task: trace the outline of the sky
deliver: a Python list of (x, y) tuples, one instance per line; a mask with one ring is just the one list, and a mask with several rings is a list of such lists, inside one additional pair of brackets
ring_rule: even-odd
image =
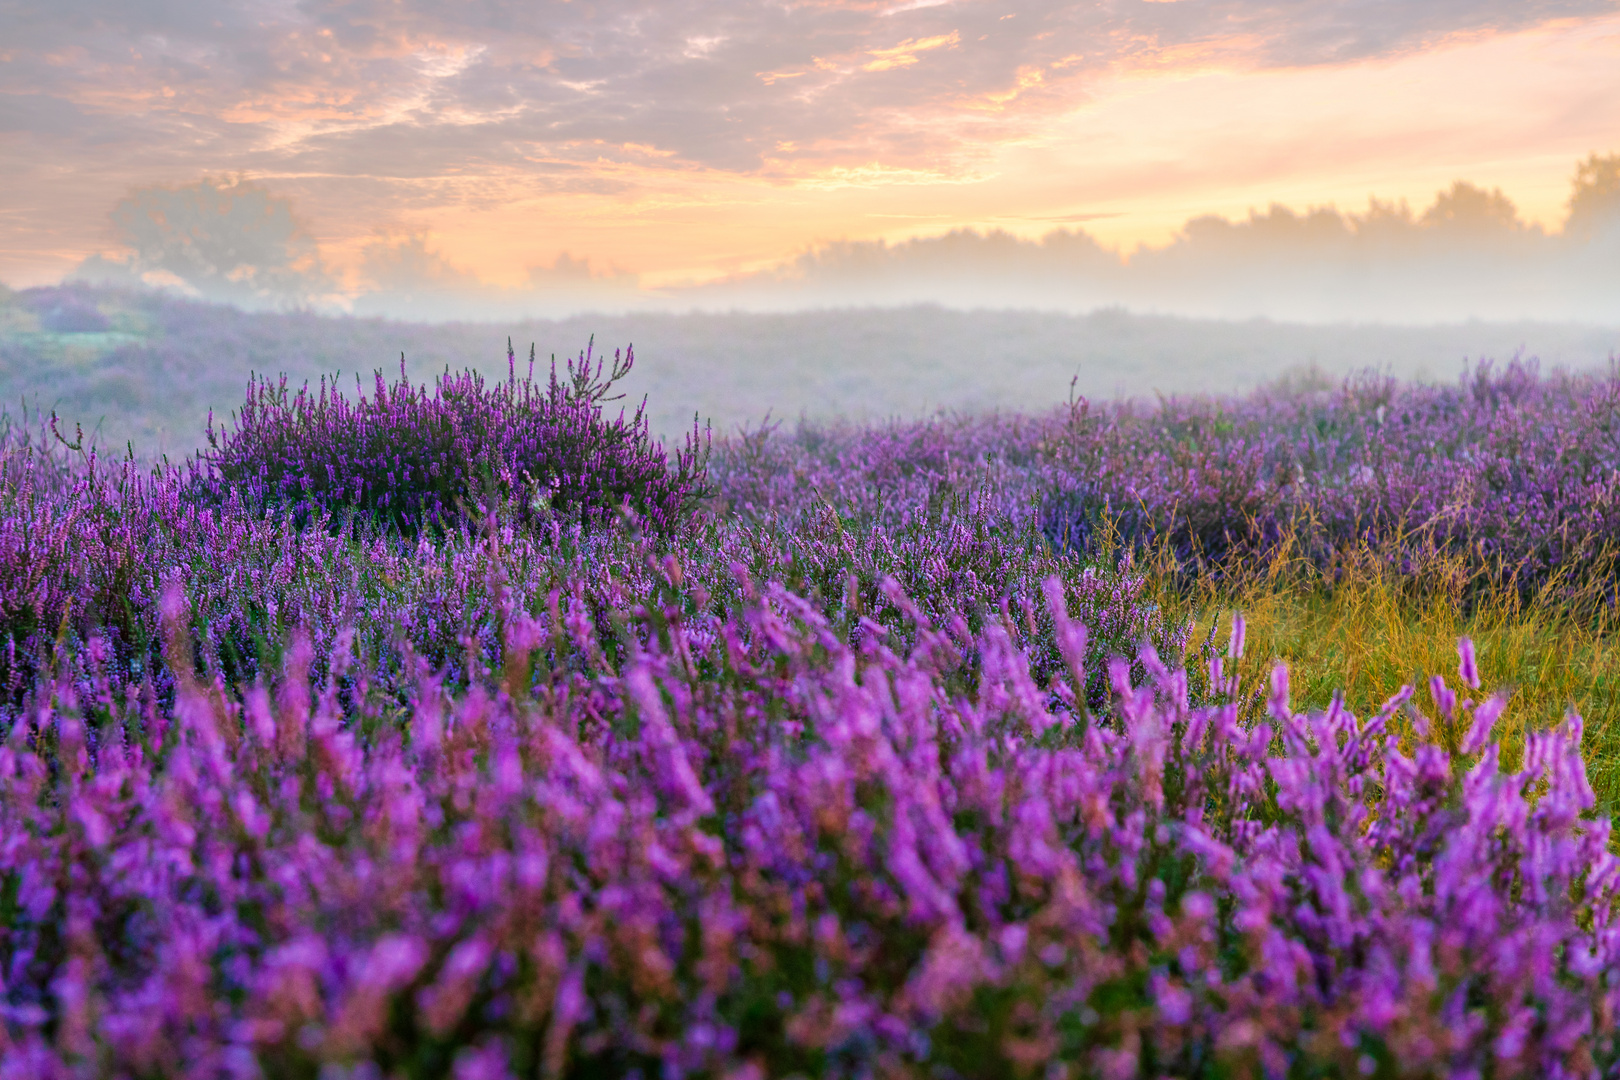
[(1620, 151), (1620, 0), (1105, 0), (1095, 3), (874, 0), (588, 2), (569, 0), (0, 0), (0, 280), (16, 287), (56, 281), (98, 253), (117, 256), (112, 208), (144, 189), (231, 175), (285, 199), (339, 282), (434, 279), (472, 289), (534, 290), (565, 281), (620, 293), (686, 295), (781, 278), (847, 256), (920, 259), (945, 251), (916, 244), (960, 230), (1004, 237), (1027, 255), (1055, 228), (1121, 258), (1188, 248), (1189, 222), (1212, 215), (1243, 223), (1278, 205), (1366, 213), (1371, 197), (1421, 213), (1458, 179), (1506, 196), (1520, 229), (1551, 235), (1562, 227), (1578, 161)]

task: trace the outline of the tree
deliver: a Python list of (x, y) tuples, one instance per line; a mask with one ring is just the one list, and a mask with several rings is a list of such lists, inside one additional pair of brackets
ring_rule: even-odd
[(1447, 230), (1458, 234), (1483, 237), (1513, 232), (1523, 228), (1514, 205), (1499, 189), (1488, 190), (1458, 179), (1449, 190), (1438, 193), (1435, 202), (1422, 216), (1421, 223), (1427, 227)]
[(310, 302), (331, 290), (332, 283), (323, 266), (316, 241), (296, 222), (289, 199), (274, 196), (264, 187), (240, 178), (206, 178), (185, 186), (154, 186), (138, 189), (116, 204), (111, 216), (120, 241), (132, 250), (132, 269), (139, 274), (166, 271), (210, 297), (241, 303), (301, 304)]
[(1594, 154), (1578, 165), (1569, 206), (1570, 210), (1564, 231), (1567, 236), (1589, 239), (1605, 229), (1620, 225), (1620, 153), (1601, 156)]

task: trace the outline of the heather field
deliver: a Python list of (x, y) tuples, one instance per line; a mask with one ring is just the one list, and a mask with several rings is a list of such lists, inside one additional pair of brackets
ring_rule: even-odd
[(1607, 817), (1620, 785), (1614, 627), (1620, 518), (1620, 370), (1544, 374), (1533, 363), (1477, 364), (1440, 386), (1372, 375), (1275, 383), (1237, 398), (1174, 398), (873, 424), (803, 421), (660, 441), (618, 386), (634, 376), (631, 357), (590, 352), (554, 371), (513, 354), (493, 374), (380, 372), (363, 386), (255, 380), (237, 411), (202, 430), (200, 452), (151, 466), (13, 416), (0, 447), (0, 1076), (497, 1077), (1598, 1077), (1620, 1070), (1620, 876)]

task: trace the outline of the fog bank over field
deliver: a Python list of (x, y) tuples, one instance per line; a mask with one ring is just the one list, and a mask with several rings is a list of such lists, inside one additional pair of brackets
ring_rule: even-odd
[(1238, 391), (1281, 378), (1337, 380), (1370, 368), (1403, 378), (1452, 382), (1467, 363), (1535, 355), (1545, 369), (1597, 367), (1620, 352), (1620, 318), (1609, 324), (1475, 321), (1412, 327), (1348, 323), (1319, 325), (1142, 315), (1115, 308), (1081, 315), (1019, 311), (958, 311), (927, 305), (779, 313), (599, 313), (561, 319), (432, 324), (290, 312), (250, 312), (153, 293), (74, 285), (0, 294), (0, 402), (15, 415), (24, 400), (98, 432), (101, 443), (118, 448), (132, 441), (141, 455), (189, 453), (199, 445), (209, 408), (222, 417), (240, 405), (250, 371), (287, 375), (293, 386), (339, 372), (348, 391), (378, 368), (397, 374), (402, 353), (413, 381), (469, 365), (496, 379), (507, 377), (506, 340), (513, 338), (524, 370), (531, 341), (542, 364), (577, 353), (594, 336), (598, 350), (635, 346), (636, 367), (623, 386), (631, 407), (645, 395), (653, 430), (668, 437), (690, 429), (694, 413), (723, 433), (775, 420), (912, 418), (938, 409), (1043, 411), (1059, 406), (1073, 390), (1093, 399)]
[(1593, 155), (1575, 165), (1566, 217), (1556, 229), (1526, 222), (1505, 193), (1458, 179), (1423, 209), (1371, 197), (1364, 210), (1270, 205), (1236, 221), (1210, 214), (1189, 219), (1169, 243), (1127, 251), (1107, 248), (1082, 229), (1057, 229), (1037, 238), (968, 228), (903, 240), (830, 241), (769, 265), (715, 280), (650, 286), (636, 270), (596, 265), (588, 256), (565, 253), (529, 269), (523, 286), (499, 285), (449, 257), (428, 234), (377, 236), (355, 266), (334, 267), (300, 224), (291, 201), (252, 181), (224, 178), (138, 189), (115, 206), (110, 214), (121, 248), (86, 259), (72, 277), (106, 284), (169, 287), (182, 294), (260, 309), (299, 308), (432, 322), (557, 318), (582, 313), (777, 312), (932, 304), (958, 310), (1022, 310), (1081, 315), (1107, 307), (1207, 319), (1266, 319), (1315, 325), (1343, 322), (1419, 325), (1471, 320), (1620, 323), (1620, 154)]
[[(1142, 312), (1222, 319), (1262, 318), (1320, 324), (1347, 321), (1419, 325), (1481, 318), (1594, 321), (1620, 320), (1620, 227), (1579, 239), (1515, 225), (1507, 218), (1442, 225), (1376, 203), (1365, 214), (1342, 214), (1328, 207), (1300, 213), (1278, 205), (1238, 223), (1214, 217), (1190, 221), (1173, 243), (1123, 256), (1100, 246), (1083, 232), (1057, 231), (1037, 240), (967, 230), (890, 245), (880, 242), (828, 244), (782, 267), (684, 291), (679, 296), (698, 306), (770, 311), (841, 305), (892, 305), (929, 302), (964, 310), (1005, 308), (1081, 313), (1112, 305)], [(1489, 205), (1490, 199), (1474, 188), (1461, 198)]]
[(1415, 325), (1475, 319), (1620, 322), (1620, 155), (1593, 156), (1576, 167), (1567, 219), (1556, 233), (1525, 223), (1506, 195), (1459, 180), (1419, 214), (1405, 204), (1371, 199), (1362, 212), (1319, 206), (1301, 212), (1276, 203), (1237, 222), (1209, 214), (1189, 220), (1171, 243), (1127, 253), (1107, 249), (1082, 231), (1055, 230), (1038, 240), (964, 230), (897, 243), (867, 242), (826, 244), (778, 267), (687, 290), (694, 302), (760, 309), (931, 302), (964, 309), (1013, 308), (1079, 312), (1116, 304), (1137, 311), (1223, 319), (1265, 318), (1304, 323), (1373, 322)]

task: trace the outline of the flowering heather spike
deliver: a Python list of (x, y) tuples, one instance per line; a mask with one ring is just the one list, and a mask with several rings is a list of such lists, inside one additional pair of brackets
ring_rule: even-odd
[(1474, 709), (1472, 724), (1460, 748), (1462, 754), (1471, 756), (1480, 753), (1489, 741), (1490, 733), (1496, 721), (1506, 709), (1507, 701), (1506, 697), (1497, 693)]
[(1234, 613), (1232, 620), (1232, 627), (1227, 650), (1228, 657), (1235, 660), (1242, 658), (1244, 650), (1246, 623), (1241, 613)]
[(1459, 664), (1459, 677), (1465, 684), (1474, 689), (1479, 689), (1481, 684), (1476, 663), (1474, 644), (1469, 637), (1460, 637), (1458, 642)]
[(1283, 663), (1278, 663), (1272, 669), (1270, 677), (1271, 690), (1269, 704), (1273, 716), (1279, 718), (1290, 715), (1289, 708), (1290, 683), (1288, 668)]
[(1431, 696), (1440, 714), (1445, 720), (1450, 721), (1454, 719), (1456, 714), (1457, 698), (1456, 693), (1447, 686), (1442, 676), (1436, 675), (1430, 677), (1429, 686)]
[(1057, 645), (1072, 680), (1072, 692), (1082, 694), (1086, 686), (1086, 662), (1088, 631), (1084, 624), (1075, 622), (1069, 615), (1067, 599), (1062, 579), (1054, 575), (1046, 577), (1042, 585), (1053, 621)]

